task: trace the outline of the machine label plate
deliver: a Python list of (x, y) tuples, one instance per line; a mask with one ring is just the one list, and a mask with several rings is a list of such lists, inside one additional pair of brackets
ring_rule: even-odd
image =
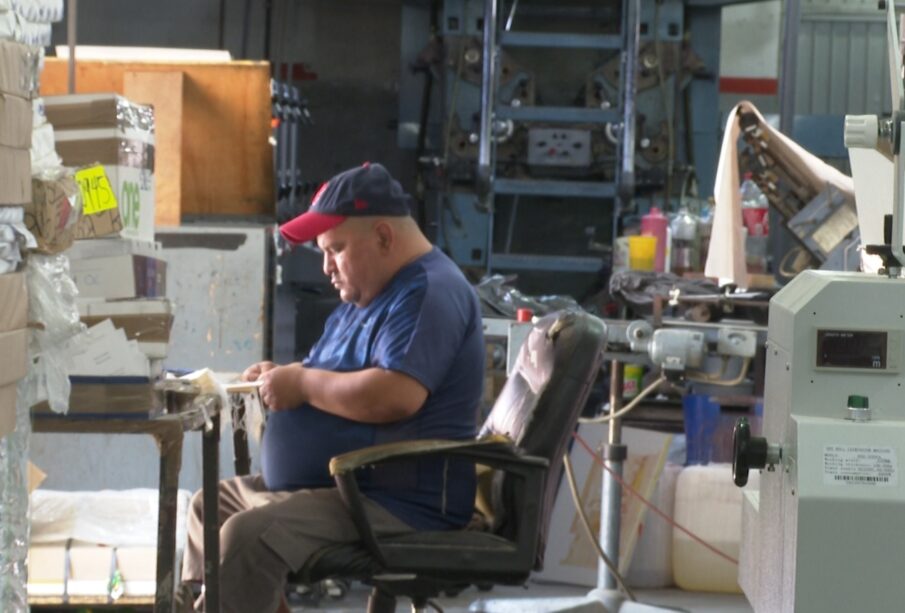
[(824, 449), (824, 459), (823, 463), (824, 485), (844, 485), (897, 486), (897, 461), (896, 452), (894, 448), (865, 445), (858, 446), (846, 445), (826, 445)]

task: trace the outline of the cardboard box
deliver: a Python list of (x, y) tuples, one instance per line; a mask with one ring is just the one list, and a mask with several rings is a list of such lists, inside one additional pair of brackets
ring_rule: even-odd
[(24, 272), (0, 275), (0, 333), (25, 328), (27, 323), (27, 313), (28, 299)]
[(135, 104), (124, 97), (113, 93), (101, 93), (97, 94), (81, 94), (58, 96), (49, 96), (45, 98), (45, 117), (58, 130), (116, 127), (152, 131), (154, 123), (153, 110), (148, 105)]
[(40, 50), (26, 45), (0, 39), (0, 93), (17, 96), (28, 99), (35, 97), (39, 84), (39, 76)]
[(0, 438), (15, 430), (16, 420), (17, 383), (27, 372), (27, 341), (28, 337), (26, 328), (0, 333), (0, 388)]
[(121, 238), (99, 238), (79, 240), (72, 245), (67, 254), (71, 260), (128, 255), (141, 255), (164, 260), (160, 243)]
[(25, 205), (25, 225), (35, 235), (38, 245), (38, 251), (48, 254), (60, 253), (70, 247), (74, 241), (78, 220), (74, 218), (72, 205), (78, 194), (79, 187), (71, 175), (64, 175), (56, 179), (46, 180), (36, 178), (32, 180), (33, 193), (32, 202)]
[(0, 205), (22, 205), (32, 201), (31, 168), (30, 153), (28, 149), (18, 149), (0, 145), (0, 190)]
[(109, 318), (115, 328), (123, 330), (127, 339), (138, 341), (140, 349), (150, 358), (166, 358), (169, 345), (170, 334), (174, 318), (173, 304), (165, 299), (149, 299), (109, 302), (92, 302), (79, 304), (80, 320), (91, 327)]
[[(153, 174), (150, 170), (102, 162), (105, 172), (116, 197), (118, 208), (98, 212), (82, 216), (76, 230), (76, 239), (96, 238), (113, 235), (144, 241), (154, 241), (154, 207), (155, 203)], [(82, 141), (66, 141), (72, 134), (64, 132), (54, 132), (57, 143), (57, 151), (66, 166), (80, 166), (94, 163), (86, 160), (102, 161), (98, 158), (86, 157), (81, 149)], [(128, 149), (127, 141), (118, 141), (123, 148)], [(80, 151), (80, 155), (73, 155), (71, 151)]]
[[(49, 122), (53, 125), (57, 151), (66, 166), (85, 166), (99, 163), (103, 166), (117, 199), (122, 227), (119, 235), (153, 242), (155, 197), (154, 184), (154, 147), (155, 143), (153, 111), (150, 106), (135, 104), (121, 96), (110, 94), (88, 95), (55, 96), (44, 98), (45, 113)], [(116, 210), (107, 210), (88, 217), (76, 238), (98, 237), (116, 232), (112, 223), (104, 226), (101, 222), (116, 215)], [(89, 217), (101, 218), (89, 221)]]
[(11, 383), (6, 385), (0, 386), (0, 439), (15, 430), (17, 414), (16, 412), (17, 394), (17, 383)]
[[(64, 578), (68, 565), (69, 577), (65, 584), (69, 597), (76, 603), (80, 597), (107, 598), (111, 569), (114, 563), (114, 548), (105, 545), (73, 543), (68, 549), (65, 543), (54, 544), (31, 544), (28, 554), (28, 592), (30, 596), (40, 597), (57, 596), (62, 597), (64, 593)], [(123, 577), (124, 599), (139, 597), (153, 597), (156, 592), (156, 546), (129, 546), (115, 548), (115, 564)]]
[(0, 333), (0, 381), (0, 386), (13, 384), (26, 375), (28, 369), (27, 356), (27, 347), (28, 331), (24, 328)]
[(81, 216), (76, 226), (74, 239), (78, 240), (119, 235), (123, 228), (119, 207), (92, 214)]
[[(162, 414), (164, 410), (164, 401), (161, 392), (156, 390), (154, 381), (139, 377), (71, 377), (72, 384), (69, 403), (69, 416), (79, 416), (83, 417), (119, 415), (132, 417), (155, 416)], [(53, 412), (45, 400), (31, 408), (33, 413), (52, 416), (57, 414)]]
[(31, 100), (12, 95), (0, 95), (0, 145), (21, 149), (30, 149), (32, 140), (33, 114)]
[(166, 261), (137, 255), (124, 255), (104, 258), (95, 258), (70, 261), (70, 270), (81, 297), (113, 299), (142, 297), (153, 298), (166, 296)]
[(24, 273), (0, 275), (0, 438), (15, 429), (16, 417), (17, 381), (26, 375), (28, 364), (27, 344), (28, 336), (25, 328), (27, 321), (27, 292)]

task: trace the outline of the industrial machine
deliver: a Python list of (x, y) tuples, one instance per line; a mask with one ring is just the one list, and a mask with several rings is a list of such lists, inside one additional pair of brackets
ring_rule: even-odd
[[(577, 286), (592, 284), (610, 258), (610, 249), (626, 217), (639, 216), (656, 200), (659, 205), (680, 193), (694, 166), (703, 186), (710, 186), (715, 168), (713, 144), (718, 139), (717, 82), (720, 3), (623, 0), (589, 1), (442, 0), (428, 13), (427, 3), (404, 2), (402, 58), (418, 69), (417, 87), (425, 75), (420, 107), (400, 101), (399, 144), (417, 150), (431, 236), (460, 266), (491, 271), (518, 271), (523, 282), (529, 274), (543, 274), (545, 292), (582, 294), (560, 286), (563, 277), (583, 276)], [(426, 40), (427, 23), (433, 35)]]
[(858, 611), (897, 611), (905, 600), (905, 583), (901, 579), (902, 562), (905, 557), (905, 479), (898, 479), (905, 453), (905, 418), (902, 411), (904, 377), (902, 336), (905, 332), (905, 280), (857, 273), (804, 271), (771, 301), (767, 351), (763, 438), (752, 437), (746, 421), (736, 425), (734, 475), (737, 485), (745, 485), (750, 469), (769, 468), (761, 475), (759, 491), (744, 491), (740, 584), (758, 613)]
[(819, 613), (902, 610), (905, 596), (902, 568), (905, 561), (905, 479), (899, 478), (905, 453), (905, 412), (903, 408), (903, 335), (905, 331), (905, 281), (900, 277), (905, 257), (902, 246), (905, 166), (899, 142), (903, 127), (902, 59), (892, 3), (886, 9), (894, 114), (892, 118), (846, 117), (846, 146), (876, 148), (892, 159), (896, 167), (892, 217), (887, 219), (886, 245), (866, 247), (885, 259), (881, 275), (804, 271), (772, 299), (769, 314), (763, 437), (753, 437), (748, 422), (739, 420), (734, 435), (734, 480), (743, 487), (751, 469), (764, 469), (758, 491), (744, 491), (740, 584), (757, 613)]

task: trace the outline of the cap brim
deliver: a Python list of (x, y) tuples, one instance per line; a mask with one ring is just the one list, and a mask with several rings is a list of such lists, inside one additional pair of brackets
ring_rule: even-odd
[(345, 215), (336, 215), (324, 214), (313, 211), (309, 211), (280, 226), (280, 233), (287, 240), (293, 243), (303, 243), (314, 239), (319, 235), (337, 226), (347, 219)]

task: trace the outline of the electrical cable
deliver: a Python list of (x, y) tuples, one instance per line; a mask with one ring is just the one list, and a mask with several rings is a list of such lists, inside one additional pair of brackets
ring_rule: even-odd
[(619, 475), (610, 469), (602, 459), (578, 433), (574, 432), (573, 437), (592, 457), (594, 461), (610, 474), (624, 489), (637, 498), (654, 513), (675, 528), (688, 536), (694, 541), (720, 557), (735, 565), (739, 564), (738, 560), (734, 558), (710, 544), (677, 522), (650, 502), (634, 488), (623, 480)]
[(645, 388), (633, 399), (626, 405), (614, 413), (609, 413), (604, 415), (591, 418), (579, 418), (580, 423), (596, 424), (608, 422), (614, 419), (618, 419), (631, 411), (637, 407), (643, 399), (656, 389), (660, 385), (667, 380), (665, 376), (661, 374), (656, 380)]
[(575, 480), (574, 473), (570, 458), (568, 452), (563, 455), (563, 461), (566, 475), (573, 501), (578, 515), (585, 530), (586, 536), (596, 550), (598, 555), (617, 582), (622, 590), (631, 601), (637, 602), (637, 599), (620, 573), (617, 566), (606, 554), (603, 550), (599, 542), (597, 537), (594, 533), (583, 506), (583, 502), (579, 494)]

